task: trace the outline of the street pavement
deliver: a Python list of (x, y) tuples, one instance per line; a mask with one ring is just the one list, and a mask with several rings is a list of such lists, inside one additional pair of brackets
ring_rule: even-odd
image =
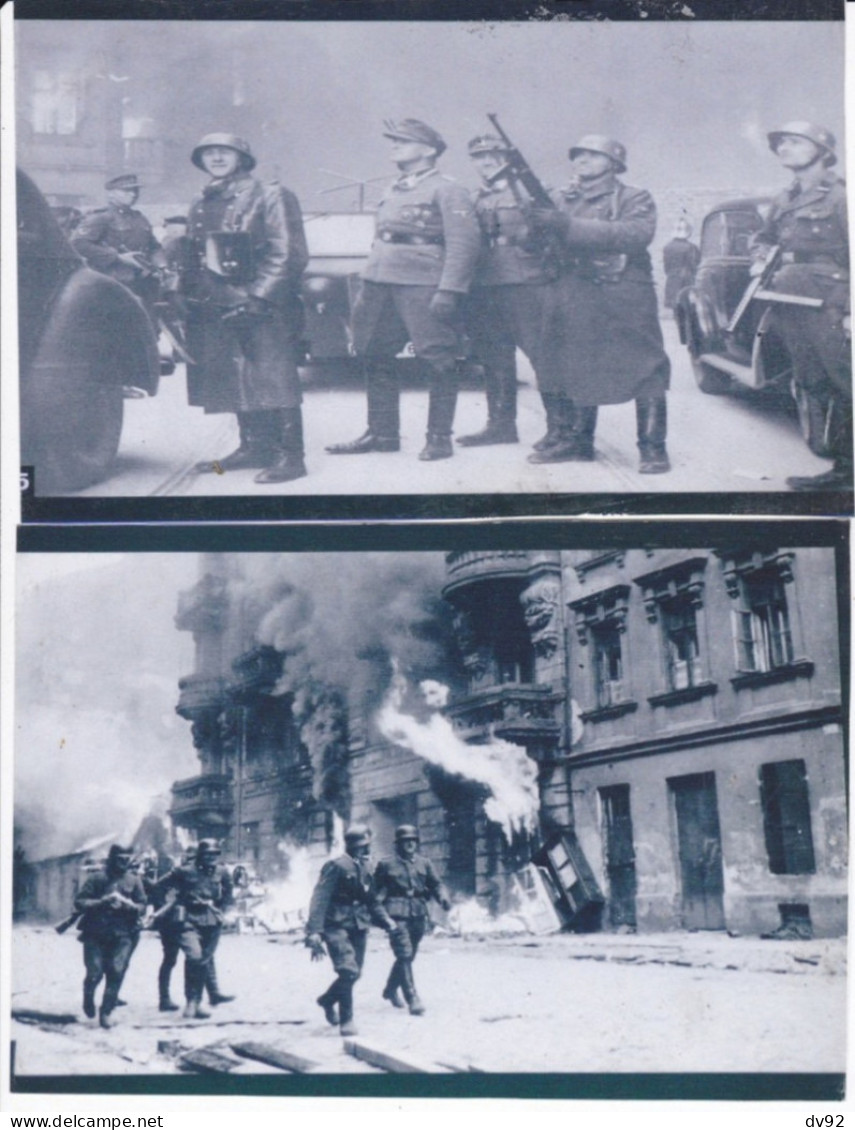
[[(77, 497), (210, 496), (427, 495), (456, 494), (752, 492), (786, 490), (786, 476), (818, 474), (830, 465), (807, 450), (790, 411), (765, 397), (741, 393), (719, 397), (704, 395), (697, 389), (685, 348), (679, 344), (674, 322), (662, 323), (673, 368), (668, 447), (674, 470), (664, 475), (638, 475), (633, 403), (601, 408), (596, 463), (528, 464), (526, 457), (545, 430), (543, 411), (530, 368), (521, 356), (517, 444), (457, 450), (453, 459), (426, 463), (416, 458), (424, 443), (428, 391), (419, 387), (405, 388), (402, 395), (402, 452), (346, 457), (326, 454), (325, 445), (357, 438), (365, 429), (365, 397), (361, 387), (320, 385), (306, 388), (303, 410), (308, 476), (290, 483), (257, 485), (252, 471), (198, 475), (194, 470), (195, 462), (224, 456), (236, 446), (237, 429), (232, 415), (207, 415), (187, 406), (184, 367), (163, 379), (156, 398), (125, 401), (125, 427), (118, 459), (110, 478), (83, 491)], [(480, 430), (486, 419), (485, 397), (481, 390), (465, 389), (460, 394), (455, 425), (456, 436)]]
[[(355, 991), (359, 1041), (434, 1071), (541, 1072), (839, 1072), (845, 1069), (846, 939), (783, 941), (709, 933), (477, 936), (449, 936), (438, 931), (424, 941), (416, 966), (417, 981), (428, 1011), (421, 1018), (393, 1008), (380, 997), (391, 958), (384, 935), (373, 931), (364, 974)], [(60, 937), (49, 927), (17, 927), (13, 932), (12, 1008), (76, 1013), (78, 1022), (51, 1027), (12, 1022), (18, 1075), (137, 1074), (175, 1074), (175, 1047), (198, 1048), (249, 1040), (271, 1044), (310, 1059), (324, 1073), (364, 1073), (377, 1070), (347, 1055), (338, 1031), (326, 1024), (314, 1000), (333, 977), (328, 961), (312, 963), (300, 934), (224, 934), (217, 957), (220, 986), (238, 999), (215, 1009), (209, 1021), (183, 1021), (180, 1013), (160, 1013), (156, 1006), (156, 973), (161, 951), (156, 934), (144, 932), (121, 991), (128, 1005), (116, 1011), (117, 1026), (106, 1032), (80, 1013), (81, 951), (72, 932)], [(276, 1073), (278, 1069), (245, 1060), (236, 1073)], [(174, 973), (173, 997), (181, 999), (181, 966)]]

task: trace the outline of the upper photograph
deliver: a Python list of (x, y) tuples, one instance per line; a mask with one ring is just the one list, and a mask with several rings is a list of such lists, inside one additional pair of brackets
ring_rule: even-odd
[(552, 18), (518, 22), (287, 21), (257, 22), (19, 20), (15, 38), (20, 429), (24, 518), (48, 499), (67, 509), (143, 504), (147, 517), (202, 513), (233, 517), (355, 517), (607, 512), (850, 514), (852, 510), (852, 415), (848, 237), (844, 176), (844, 26), (842, 20), (613, 23)]

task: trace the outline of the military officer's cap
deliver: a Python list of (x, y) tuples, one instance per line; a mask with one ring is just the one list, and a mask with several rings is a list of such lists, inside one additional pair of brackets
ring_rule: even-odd
[(439, 157), (448, 147), (439, 133), (422, 121), (415, 119), (408, 118), (396, 121), (388, 119), (384, 121), (384, 137), (418, 142), (434, 149)]
[(217, 841), (211, 838), (207, 838), (199, 841), (197, 849), (197, 855), (219, 855), (221, 850)]
[(776, 152), (782, 137), (788, 135), (802, 137), (808, 139), (825, 153), (825, 164), (829, 166), (835, 164), (837, 160), (835, 151), (836, 145), (836, 139), (833, 133), (827, 129), (814, 123), (803, 121), (792, 121), (785, 124), (776, 130), (769, 132), (767, 136), (770, 148)]
[(113, 862), (117, 858), (131, 858), (133, 854), (133, 848), (127, 847), (117, 844), (111, 844), (107, 858), (108, 864)]
[(369, 846), (371, 842), (371, 832), (365, 825), (354, 825), (345, 832), (345, 845), (348, 850), (352, 848)]
[(412, 825), (405, 824), (397, 827), (395, 833), (395, 838), (396, 842), (408, 840), (413, 840), (418, 841), (420, 837), (417, 828)]
[(620, 142), (605, 135), (584, 135), (569, 151), (569, 157), (572, 161), (581, 151), (588, 151), (603, 154), (609, 157), (617, 167), (617, 171), (626, 172), (626, 147)]
[(509, 148), (506, 142), (496, 135), (492, 134), (486, 134), (475, 137), (468, 142), (468, 151), (470, 156), (474, 156), (485, 153), (507, 153)]
[(142, 186), (136, 174), (122, 174), (109, 179), (104, 186), (106, 190), (132, 190), (139, 191)]
[(205, 134), (192, 151), (191, 160), (196, 167), (204, 170), (204, 166), (201, 161), (201, 152), (206, 148), (215, 146), (233, 149), (241, 156), (243, 166), (246, 171), (250, 171), (256, 166), (256, 160), (247, 141), (234, 134), (224, 132)]

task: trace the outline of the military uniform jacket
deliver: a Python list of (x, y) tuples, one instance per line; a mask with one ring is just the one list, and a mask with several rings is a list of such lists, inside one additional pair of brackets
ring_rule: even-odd
[(467, 191), (451, 178), (432, 169), (423, 174), (400, 178), (387, 189), (378, 206), (375, 237), (362, 278), (375, 283), (427, 286), (451, 292), (466, 293), (470, 287), (481, 248), (481, 236), (472, 201)]
[(428, 916), (428, 902), (433, 899), (440, 903), (447, 901), (447, 895), (430, 860), (417, 854), (410, 862), (397, 855), (378, 862), (374, 877), (378, 898), (391, 917), (398, 919), (423, 918)]
[(85, 260), (89, 266), (111, 276), (124, 283), (134, 282), (139, 273), (119, 259), (119, 252), (136, 252), (150, 259), (160, 248), (149, 222), (141, 212), (129, 207), (120, 207), (112, 204), (91, 212), (82, 218), (71, 237), (71, 245)]
[(599, 284), (612, 283), (624, 279), (628, 281), (649, 281), (652, 277), (652, 267), (647, 248), (654, 238), (657, 220), (655, 203), (648, 191), (625, 185), (609, 173), (591, 183), (559, 191), (553, 197), (564, 219), (563, 241), (567, 252), (566, 267)]
[(780, 245), (784, 262), (808, 263), (820, 268), (826, 267), (832, 276), (844, 281), (848, 278), (849, 256), (847, 208), (845, 183), (830, 172), (814, 187), (803, 191), (797, 181), (773, 200), (764, 228), (754, 237), (755, 244)]
[(229, 908), (233, 902), (233, 887), (230, 874), (219, 864), (203, 871), (193, 866), (175, 868), (155, 884), (152, 897), (154, 902), (165, 898), (170, 889), (176, 892), (177, 917), (181, 917), (182, 909), (184, 922), (197, 927), (217, 926), (222, 924), (222, 913), (218, 914), (203, 902), (210, 902), (220, 913)]
[(346, 854), (336, 859), (329, 861), (324, 865), (312, 896), (306, 929), (308, 934), (319, 933), (331, 928), (367, 930), (372, 921), (382, 921), (384, 915), (380, 910), (373, 878), (370, 871), (356, 862), (351, 856)]
[(474, 282), (475, 286), (492, 286), (545, 283), (553, 277), (547, 269), (543, 255), (532, 244), (532, 232), (518, 201), (507, 182), (501, 182), (492, 187), (482, 187), (475, 197), (475, 209), (481, 231), (482, 245)]
[[(130, 873), (112, 878), (104, 871), (91, 875), (84, 883), (75, 900), (75, 909), (82, 911), (79, 927), (82, 938), (129, 936), (138, 933), (141, 925), (140, 920), (146, 906), (146, 895), (140, 876)], [(100, 899), (115, 890), (135, 903), (139, 909), (135, 910), (125, 907), (113, 907), (106, 905), (86, 909), (82, 904), (86, 900)]]
[[(193, 200), (188, 215), (187, 236), (199, 263), (199, 270), (184, 277), (182, 289), (190, 297), (222, 306), (234, 305), (247, 295), (281, 306), (288, 306), (294, 302), (309, 257), (300, 206), (295, 195), (277, 183), (263, 184), (257, 179), (242, 174), (222, 182), (212, 182)], [(213, 232), (246, 233), (250, 236), (251, 277), (236, 286), (204, 266), (207, 236)]]

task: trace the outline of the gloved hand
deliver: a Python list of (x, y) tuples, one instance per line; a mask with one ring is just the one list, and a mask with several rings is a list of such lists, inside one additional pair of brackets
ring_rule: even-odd
[(437, 290), (431, 299), (430, 304), (431, 313), (439, 320), (446, 323), (454, 321), (458, 308), (458, 295), (454, 292)]
[(305, 946), (311, 950), (311, 961), (320, 961), (325, 957), (326, 951), (323, 940), (318, 933), (308, 934), (305, 940)]

